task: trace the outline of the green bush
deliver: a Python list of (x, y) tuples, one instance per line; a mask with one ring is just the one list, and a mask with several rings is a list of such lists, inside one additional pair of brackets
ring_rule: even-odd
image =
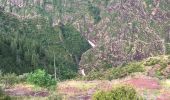
[(105, 74), (102, 74), (106, 72), (104, 72), (95, 70), (91, 70), (93, 71), (90, 71), (88, 75), (84, 77), (83, 76), (83, 80), (93, 80), (98, 79), (99, 80), (106, 79)]
[(34, 72), (29, 74), (27, 78), (27, 82), (28, 82), (35, 85), (42, 87), (48, 87), (55, 86), (56, 85), (56, 81), (51, 77), (52, 76), (48, 74), (44, 71), (46, 70), (42, 70), (38, 69), (39, 70), (35, 70)]
[(100, 22), (101, 18), (100, 14), (101, 12), (100, 8), (96, 6), (95, 6), (90, 2), (88, 2), (88, 8), (89, 14), (93, 17), (94, 21), (94, 24), (98, 24), (96, 23)]
[(115, 68), (109, 68), (108, 70), (104, 71), (101, 70), (97, 71), (99, 70), (94, 70), (90, 72), (89, 73), (88, 75), (83, 78), (83, 79), (87, 80), (102, 79), (100, 80), (105, 79), (106, 79), (110, 80), (124, 77), (131, 74), (132, 73), (139, 72), (143, 72), (145, 71), (143, 63), (139, 62), (133, 62), (135, 63), (130, 63), (126, 65), (117, 67)]
[(139, 96), (135, 89), (129, 86), (122, 85), (124, 86), (121, 86), (114, 88), (110, 91), (109, 92), (99, 91), (94, 94), (92, 98), (92, 100), (143, 100), (142, 97)]
[(164, 74), (163, 73), (167, 66), (168, 66), (168, 62), (166, 60), (162, 60), (159, 62), (160, 68), (156, 70), (156, 77), (160, 78), (164, 77)]
[(129, 73), (140, 72), (144, 72), (145, 71), (144, 66), (142, 62), (134, 62), (136, 63), (131, 63), (126, 65), (125, 68), (127, 68), (128, 72)]
[(166, 49), (166, 54), (170, 54), (170, 43), (166, 43), (165, 45)]
[(146, 61), (144, 65), (147, 66), (151, 66), (159, 63), (161, 60), (157, 58), (150, 58), (147, 60)]
[(6, 87), (10, 87), (10, 86), (14, 85), (14, 84), (19, 82), (19, 79), (17, 75), (13, 73), (6, 73), (8, 74), (4, 74), (1, 78), (0, 82), (6, 86)]
[[(158, 78), (163, 78), (164, 76), (164, 74), (163, 73), (167, 66), (168, 66), (169, 62), (169, 58), (164, 56), (160, 56), (162, 57), (156, 57), (147, 59), (144, 63), (145, 66), (152, 66), (151, 71), (152, 69), (155, 73), (154, 76)], [(157, 64), (159, 65), (156, 65)]]
[(167, 66), (169, 62), (169, 58), (168, 57), (166, 58), (163, 56), (159, 57), (155, 58), (157, 57), (154, 58), (150, 58), (145, 61), (144, 65), (147, 66), (152, 66), (158, 64), (163, 68), (167, 67)]
[(144, 68), (143, 64), (139, 62), (134, 62), (136, 63), (131, 63), (126, 65), (122, 67), (119, 67), (112, 69), (112, 77), (115, 79), (119, 78), (124, 77), (132, 73), (139, 72), (144, 72), (145, 71)]

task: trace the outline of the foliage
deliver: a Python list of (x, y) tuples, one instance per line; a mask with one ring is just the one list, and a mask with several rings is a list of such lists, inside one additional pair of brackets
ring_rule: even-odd
[(138, 94), (135, 89), (129, 86), (123, 85), (125, 86), (119, 86), (114, 88), (110, 91), (108, 92), (100, 91), (96, 92), (93, 96), (93, 100), (143, 100)]
[(152, 76), (157, 77), (162, 79), (163, 78), (168, 78), (170, 76), (169, 71), (169, 66), (168, 66), (170, 62), (169, 61), (169, 57), (167, 56), (158, 56), (156, 57), (152, 57), (147, 59), (144, 63), (145, 66), (150, 66), (151, 67), (149, 71), (148, 70), (148, 75), (154, 77)]
[(105, 71), (101, 70), (93, 70), (86, 76), (83, 78), (86, 80), (103, 79), (109, 79), (109, 80), (121, 78), (125, 77), (133, 73), (138, 72), (143, 72), (145, 71), (144, 66), (142, 62), (132, 62), (134, 63), (130, 63), (126, 65), (117, 67), (115, 68), (110, 68)]
[(97, 7), (93, 5), (92, 4), (89, 0), (88, 5), (88, 9), (90, 14), (93, 18), (94, 20), (94, 24), (97, 24), (101, 19), (100, 13), (100, 9)]
[(116, 79), (117, 78), (119, 78), (127, 76), (132, 73), (139, 72), (144, 72), (145, 71), (144, 68), (143, 64), (141, 62), (138, 62), (134, 63), (130, 63), (122, 67), (118, 67), (113, 69), (112, 72), (112, 77)]
[(0, 64), (1, 70), (5, 73), (13, 73), (19, 74), (28, 73), (34, 70), (41, 68), (37, 66), (42, 66), (43, 69), (47, 70), (49, 74), (54, 74), (54, 55), (55, 57), (55, 61), (57, 72), (57, 77), (60, 79), (69, 79), (75, 77), (78, 67), (75, 57), (79, 60), (82, 53), (84, 52), (90, 47), (88, 43), (74, 27), (67, 25), (66, 26), (63, 31), (63, 35), (67, 35), (64, 39), (64, 44), (60, 39), (60, 35), (61, 29), (57, 27), (59, 26), (53, 27), (51, 26), (49, 21), (46, 18), (42, 17), (38, 17), (30, 19), (26, 19), (20, 20), (16, 17), (8, 13), (7, 13), (0, 11), (0, 22), (1, 20), (0, 29)]
[(168, 62), (165, 60), (159, 62), (160, 67), (157, 71), (156, 69), (156, 75), (155, 76), (159, 78), (166, 77), (164, 78), (168, 78), (170, 75), (168, 70), (166, 69), (168, 65)]
[(19, 82), (26, 82), (27, 78), (29, 74), (30, 73), (23, 73), (23, 74), (18, 76)]
[(36, 70), (32, 73), (29, 74), (27, 80), (27, 82), (37, 85), (43, 87), (48, 87), (56, 85), (56, 81), (51, 77), (52, 76), (48, 74), (44, 71), (46, 70), (42, 70), (38, 69), (39, 70)]
[(0, 83), (5, 84), (6, 87), (9, 87), (19, 82), (19, 79), (17, 75), (13, 73), (9, 73), (5, 74), (1, 77), (0, 82)]
[[(88, 75), (87, 75), (81, 78), (84, 80), (95, 80), (96, 79), (101, 80), (108, 79), (104, 76), (106, 76), (105, 72), (100, 71), (96, 70), (93, 70), (89, 72)], [(110, 76), (113, 74), (109, 73)], [(107, 72), (107, 74), (108, 74), (108, 73)]]
[(64, 45), (71, 54), (76, 55), (80, 58), (82, 54), (83, 53), (89, 49), (90, 47), (90, 46), (86, 40), (82, 37), (80, 32), (72, 26), (70, 25), (66, 25), (62, 28), (62, 32), (64, 39)]
[(166, 54), (170, 54), (170, 43), (166, 43), (165, 45), (166, 49)]
[(144, 65), (147, 66), (151, 66), (159, 63), (161, 60), (157, 58), (150, 58), (146, 60)]

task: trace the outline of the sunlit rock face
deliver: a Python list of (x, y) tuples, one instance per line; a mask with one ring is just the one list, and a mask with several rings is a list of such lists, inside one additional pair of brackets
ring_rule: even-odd
[[(118, 0), (111, 0), (109, 4), (105, 9), (100, 5), (102, 19), (98, 24), (94, 25), (87, 21), (88, 25), (89, 25), (90, 29), (87, 33), (89, 32), (89, 34), (86, 34), (90, 41), (95, 41), (95, 47), (89, 50), (83, 54), (80, 63), (80, 67), (84, 68), (86, 73), (93, 69), (104, 69), (110, 67), (115, 67), (122, 64), (135, 60), (141, 60), (148, 57), (152, 56), (161, 55), (165, 53), (165, 48), (164, 43), (170, 40), (169, 35), (169, 30), (168, 32), (170, 22), (170, 18), (168, 16), (170, 10), (167, 4), (169, 4), (168, 0), (154, 0), (150, 2), (147, 0), (122, 0), (122, 3)], [(105, 15), (108, 14), (108, 16)]]

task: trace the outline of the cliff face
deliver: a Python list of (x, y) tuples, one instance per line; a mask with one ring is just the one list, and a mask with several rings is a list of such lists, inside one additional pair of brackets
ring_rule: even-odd
[(141, 60), (150, 56), (160, 55), (165, 53), (166, 49), (164, 45), (170, 41), (170, 5), (170, 0), (110, 0), (109, 5), (105, 7), (101, 5), (97, 5), (101, 11), (100, 15), (102, 19), (96, 24), (87, 21), (89, 27), (86, 36), (88, 38), (97, 45), (83, 54), (80, 63), (80, 67), (81, 67), (88, 71), (94, 68), (97, 69), (105, 68), (120, 65), (133, 60)]

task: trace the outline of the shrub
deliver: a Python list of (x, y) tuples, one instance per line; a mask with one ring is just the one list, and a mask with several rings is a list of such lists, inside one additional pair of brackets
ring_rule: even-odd
[(91, 73), (90, 71), (88, 75), (83, 78), (83, 79), (87, 80), (102, 79), (100, 80), (104, 79), (108, 79), (110, 80), (124, 77), (132, 73), (139, 72), (143, 72), (145, 71), (143, 63), (139, 62), (133, 62), (135, 63), (130, 63), (126, 65), (117, 67), (115, 68), (109, 68), (109, 69), (105, 71), (99, 70), (100, 71), (96, 70), (92, 70)]
[(128, 75), (128, 73), (127, 68), (123, 67), (116, 67), (118, 68), (113, 68), (111, 72), (112, 72), (112, 76), (111, 74), (112, 79), (115, 79), (124, 77)]
[(128, 67), (127, 68), (129, 69), (127, 69), (129, 73), (138, 72), (144, 72), (145, 71), (144, 66), (142, 62), (134, 62), (136, 63), (131, 63), (127, 65)]
[(165, 45), (166, 49), (166, 54), (170, 54), (170, 43), (166, 43)]
[(18, 76), (19, 80), (19, 82), (26, 82), (27, 78), (29, 74), (30, 73), (25, 73), (23, 74)]
[(37, 85), (43, 87), (48, 87), (56, 85), (56, 81), (51, 77), (52, 76), (48, 74), (44, 71), (46, 70), (42, 70), (38, 69), (39, 70), (36, 70), (32, 73), (29, 74), (27, 78), (27, 82), (29, 82), (29, 83)]
[(105, 75), (107, 75), (102, 73), (106, 73), (101, 71), (95, 70), (91, 70), (93, 71), (90, 71), (88, 75), (84, 77), (83, 76), (83, 80), (95, 80), (96, 79), (101, 80), (106, 78)]
[(166, 68), (168, 64), (169, 63), (165, 60), (160, 61), (159, 63), (161, 67), (160, 71), (161, 70), (162, 70)]
[(3, 85), (4, 83), (6, 87), (10, 87), (10, 86), (14, 85), (14, 84), (19, 82), (18, 76), (16, 74), (12, 73), (6, 73), (8, 74), (4, 74), (1, 78), (1, 82)]
[(109, 92), (99, 91), (94, 94), (92, 98), (92, 100), (143, 100), (142, 97), (139, 96), (135, 89), (129, 86), (128, 86), (122, 85), (124, 86), (119, 86), (115, 88), (114, 88), (110, 91)]
[(159, 62), (160, 68), (156, 70), (156, 74), (155, 75), (156, 77), (161, 79), (161, 78), (165, 77), (169, 77), (167, 76), (169, 72), (167, 70), (166, 72), (167, 65), (168, 67), (168, 62), (166, 60), (162, 60)]
[(150, 58), (147, 60), (146, 61), (144, 65), (149, 66), (151, 66), (159, 63), (161, 60), (157, 58)]
[(119, 67), (112, 69), (112, 77), (115, 79), (119, 78), (124, 77), (132, 73), (139, 72), (144, 72), (145, 71), (144, 68), (143, 64), (138, 62), (139, 63), (135, 62), (137, 63), (131, 63), (126, 65), (122, 67)]
[(149, 74), (147, 75), (154, 77), (160, 78), (161, 79), (168, 76), (166, 76), (167, 74), (165, 70), (167, 69), (167, 67), (169, 64), (170, 63), (169, 60), (168, 56), (159, 56), (161, 57), (156, 57), (147, 59), (144, 64), (144, 65), (148, 66), (152, 66), (150, 70), (148, 72)]
[(89, 1), (88, 8), (89, 14), (92, 16), (94, 20), (94, 24), (98, 24), (96, 23), (100, 22), (101, 19), (100, 14), (101, 11), (100, 11), (99, 7), (92, 5), (91, 1), (90, 3)]

